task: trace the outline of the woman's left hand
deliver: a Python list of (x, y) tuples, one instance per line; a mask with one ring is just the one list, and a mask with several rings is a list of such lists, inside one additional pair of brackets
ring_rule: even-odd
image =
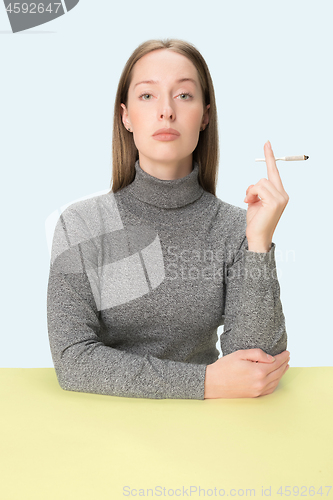
[(244, 202), (248, 203), (246, 235), (249, 245), (258, 246), (263, 246), (270, 248), (274, 232), (278, 222), (289, 200), (289, 196), (284, 189), (276, 164), (275, 158), (269, 140), (264, 144), (264, 150), (267, 169), (268, 179), (263, 178), (254, 185), (250, 185), (247, 190)]

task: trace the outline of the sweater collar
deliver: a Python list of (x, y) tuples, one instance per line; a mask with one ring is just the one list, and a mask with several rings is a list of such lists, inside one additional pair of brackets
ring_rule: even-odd
[(140, 167), (138, 158), (135, 163), (135, 177), (132, 183), (128, 185), (128, 192), (139, 200), (152, 205), (163, 208), (175, 208), (184, 206), (193, 202), (200, 198), (204, 190), (198, 180), (199, 166), (197, 162), (193, 161), (193, 168), (189, 175), (182, 178), (173, 180), (161, 180), (147, 173)]

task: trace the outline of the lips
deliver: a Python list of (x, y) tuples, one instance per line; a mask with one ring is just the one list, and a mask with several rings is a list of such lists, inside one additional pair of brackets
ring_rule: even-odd
[(154, 136), (162, 134), (171, 134), (176, 136), (180, 136), (180, 134), (177, 130), (170, 128), (164, 128), (156, 131), (153, 135)]

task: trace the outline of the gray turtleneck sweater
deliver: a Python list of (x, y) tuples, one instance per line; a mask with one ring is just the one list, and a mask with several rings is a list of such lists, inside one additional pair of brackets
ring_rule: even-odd
[(287, 337), (276, 270), (274, 242), (267, 253), (249, 252), (246, 236), (246, 210), (229, 204), (202, 189), (198, 181), (199, 166), (195, 161), (191, 174), (176, 180), (160, 180), (143, 171), (137, 159), (135, 166), (136, 174), (133, 182), (115, 194), (111, 192), (71, 204), (60, 216), (54, 234), (47, 294), (47, 312), (50, 347), (59, 385), (66, 390), (126, 397), (204, 399), (204, 386), (206, 366), (216, 361), (219, 355), (216, 345), (218, 326), (225, 325), (220, 339), (223, 356), (240, 349), (260, 348), (273, 356), (287, 348)]

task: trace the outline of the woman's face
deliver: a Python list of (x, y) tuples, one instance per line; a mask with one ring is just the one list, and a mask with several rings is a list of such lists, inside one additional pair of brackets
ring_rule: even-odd
[[(208, 111), (209, 105), (204, 109), (202, 92), (198, 77), (196, 68), (187, 57), (166, 49), (159, 49), (145, 55), (135, 64), (128, 92), (128, 107), (121, 103), (122, 111), (122, 119), (126, 128), (131, 130), (135, 144), (139, 152), (139, 165), (154, 176), (154, 172), (165, 173), (165, 179), (172, 175), (181, 177), (188, 174), (192, 169), (192, 153), (197, 145), (201, 128), (206, 126), (209, 120)], [(152, 136), (158, 130), (163, 128), (171, 128), (177, 130), (180, 135), (173, 140), (158, 140)], [(188, 78), (194, 81), (176, 81), (184, 78)], [(157, 83), (140, 83), (149, 80)]]

